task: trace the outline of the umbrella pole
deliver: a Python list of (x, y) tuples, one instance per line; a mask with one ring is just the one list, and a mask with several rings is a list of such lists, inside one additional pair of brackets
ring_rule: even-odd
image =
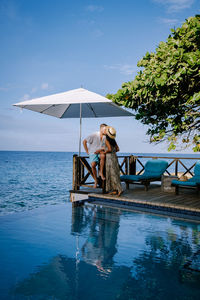
[(79, 155), (80, 157), (81, 149), (81, 145), (82, 131), (82, 105), (80, 102), (80, 128), (79, 143)]

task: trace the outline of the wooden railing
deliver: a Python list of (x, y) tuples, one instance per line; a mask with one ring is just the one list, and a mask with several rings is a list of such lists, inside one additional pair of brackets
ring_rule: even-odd
[[(137, 156), (133, 155), (119, 155), (118, 158), (121, 175), (137, 174), (138, 175), (142, 174), (144, 170), (144, 166), (147, 160), (154, 159), (160, 159), (168, 161), (169, 165), (164, 175), (174, 175), (178, 177), (183, 176), (181, 175), (186, 175), (190, 177), (194, 175), (193, 170), (197, 160), (200, 158), (194, 157), (176, 157), (158, 156), (160, 157), (154, 156), (147, 156), (141, 155)], [(73, 190), (78, 190), (82, 187), (91, 187), (94, 183), (93, 178), (92, 169), (88, 161), (89, 157), (87, 156), (83, 156), (73, 155)], [(105, 186), (105, 180), (103, 183), (99, 178), (99, 184), (104, 192)]]

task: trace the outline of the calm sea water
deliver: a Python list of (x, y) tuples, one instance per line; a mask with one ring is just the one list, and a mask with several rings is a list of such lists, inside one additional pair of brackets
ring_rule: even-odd
[(0, 151), (0, 214), (5, 214), (14, 212), (18, 212), (43, 206), (49, 204), (56, 204), (65, 202), (69, 200), (69, 195), (68, 191), (72, 186), (72, 161), (73, 153), (39, 152), (14, 152)]
[(68, 191), (71, 187), (72, 169), (72, 153), (16, 152), (0, 152), (0, 203), (1, 207), (0, 228), (0, 300), (53, 300), (83, 300), (118, 299), (122, 300), (131, 299), (146, 299), (150, 300), (161, 299), (200, 300), (200, 224), (164, 217), (124, 210), (112, 207), (88, 204), (80, 207), (73, 207), (69, 201)]

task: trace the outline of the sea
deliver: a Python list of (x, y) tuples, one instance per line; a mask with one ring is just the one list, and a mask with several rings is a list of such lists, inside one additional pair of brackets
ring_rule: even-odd
[[(69, 191), (72, 187), (72, 168), (73, 152), (43, 152), (21, 151), (0, 151), (0, 215), (2, 215), (30, 210), (48, 205), (54, 205), (69, 202)], [(163, 154), (157, 153), (153, 154), (149, 153), (134, 153), (134, 155), (142, 155), (147, 156), (152, 155), (157, 157), (162, 156), (169, 157), (192, 157), (200, 160), (200, 155), (194, 154)], [(196, 160), (183, 160), (186, 166), (191, 166)], [(143, 164), (149, 159), (144, 159), (142, 160)], [(131, 155), (128, 153), (118, 154), (121, 155)], [(183, 167), (180, 166), (182, 171), (184, 171)], [(171, 170), (173, 172), (172, 167)]]
[(69, 201), (69, 190), (72, 186), (72, 165), (73, 153), (69, 152), (53, 152), (9, 151), (0, 151), (0, 215), (5, 214), (20, 212), (48, 205), (55, 205)]

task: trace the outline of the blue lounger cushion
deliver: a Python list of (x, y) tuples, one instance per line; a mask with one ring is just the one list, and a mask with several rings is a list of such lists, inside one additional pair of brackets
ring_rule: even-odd
[(194, 176), (186, 181), (172, 180), (172, 185), (180, 186), (184, 186), (188, 187), (186, 186), (196, 187), (200, 185), (200, 161), (198, 161), (195, 166), (194, 171)]
[(141, 175), (126, 175), (120, 176), (120, 179), (123, 181), (129, 180), (132, 181), (137, 181), (160, 178), (167, 168), (168, 167), (168, 163), (165, 161), (156, 159), (156, 160), (147, 161), (144, 168), (144, 173)]
[(149, 175), (145, 175), (144, 174), (140, 175), (124, 175), (120, 176), (120, 178), (123, 182), (123, 180), (138, 181), (145, 180), (150, 178), (160, 178), (160, 176), (154, 175), (156, 176), (152, 175), (151, 176), (151, 177)]
[(190, 181), (188, 180), (186, 181), (172, 180), (172, 185), (187, 186), (196, 187), (197, 185), (198, 184), (194, 181)]

